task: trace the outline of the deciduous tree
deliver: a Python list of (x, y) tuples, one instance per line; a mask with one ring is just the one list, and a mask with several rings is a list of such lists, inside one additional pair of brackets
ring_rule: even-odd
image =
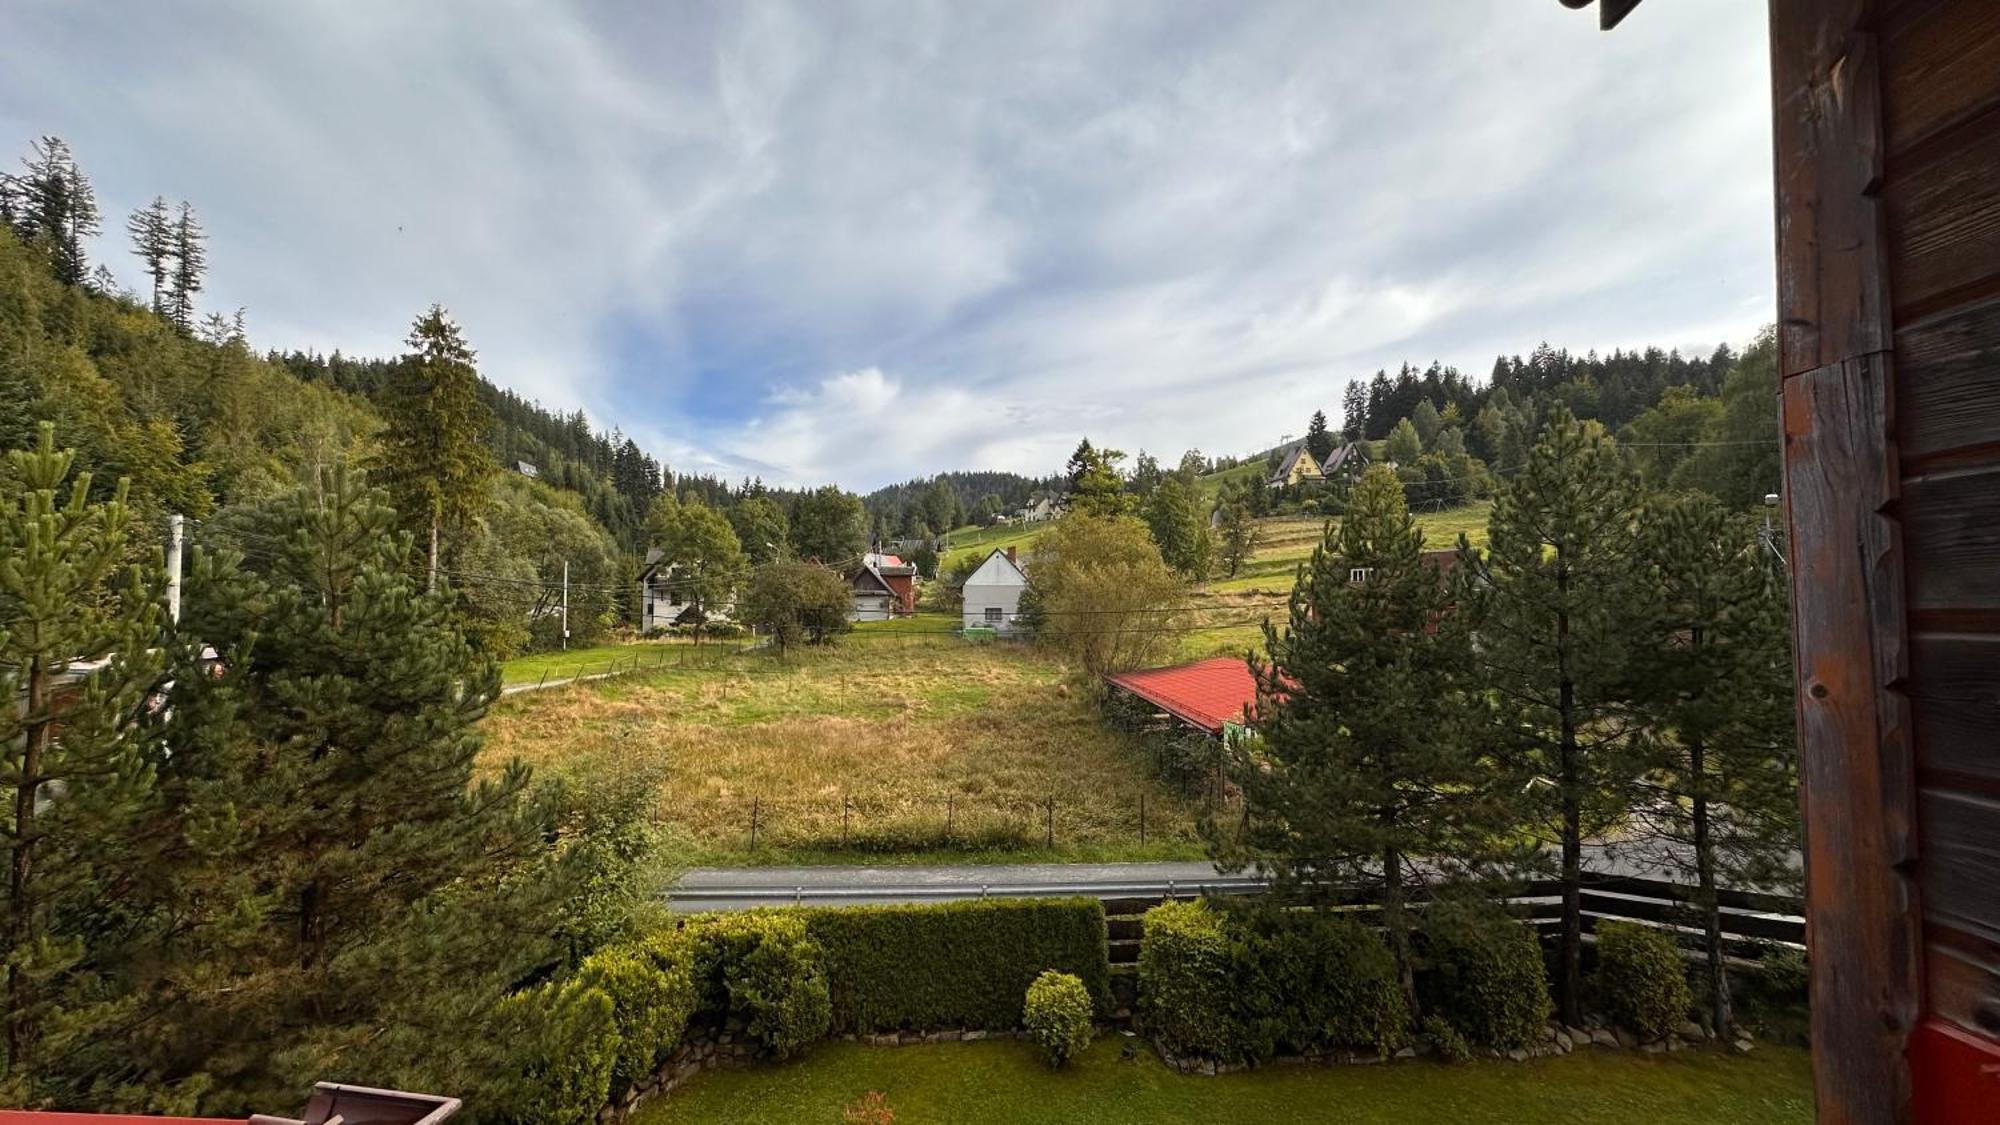
[(1037, 539), (1029, 575), (1038, 625), (1036, 640), (1061, 652), (1092, 677), (1153, 663), (1176, 646), (1174, 630), (1187, 589), (1184, 581), (1165, 564), (1144, 523), (1133, 517), (1073, 513)]

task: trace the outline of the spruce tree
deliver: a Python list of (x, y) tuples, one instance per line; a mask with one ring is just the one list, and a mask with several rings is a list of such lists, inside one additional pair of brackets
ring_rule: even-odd
[(493, 417), (480, 398), (474, 352), (444, 308), (435, 304), (415, 321), (407, 341), (411, 350), (394, 367), (384, 399), (387, 423), (382, 436), (382, 472), (405, 526), (425, 535), (430, 588), (437, 588), (444, 538), (462, 530), (483, 506), (495, 462), (483, 439)]
[[(1490, 518), (1488, 547), (1477, 592), (1481, 660), (1530, 792), (1542, 798), (1530, 813), (1531, 824), (1559, 846), (1562, 916), (1558, 992), (1564, 1022), (1577, 1023), (1581, 1015), (1581, 850), (1584, 839), (1614, 824), (1632, 804), (1635, 770), (1628, 734), (1627, 660), (1633, 628), (1635, 538), (1640, 500), (1638, 486), (1614, 445), (1595, 422), (1580, 422), (1558, 405), (1521, 470), (1500, 492)], [(1468, 567), (1482, 563), (1462, 547)]]
[(202, 290), (206, 264), (204, 244), (206, 238), (189, 203), (183, 201), (172, 225), (170, 243), (174, 265), (167, 312), (168, 317), (184, 334), (191, 331), (194, 323), (194, 297)]
[(1227, 577), (1233, 578), (1256, 551), (1258, 536), (1257, 525), (1252, 521), (1247, 500), (1232, 490), (1224, 495), (1220, 509), (1220, 525), (1218, 529), (1218, 549), (1220, 561)]
[(1690, 493), (1649, 504), (1640, 538), (1638, 590), (1644, 613), (1633, 656), (1646, 793), (1639, 806), (1635, 835), (1651, 842), (1654, 862), (1691, 877), (1705, 942), (1706, 1003), (1717, 1035), (1725, 1034), (1732, 1022), (1718, 892), (1725, 886), (1767, 885), (1791, 880), (1790, 860), (1798, 844), (1797, 762), (1793, 709), (1793, 681), (1782, 570), (1760, 540), (1754, 518), (1729, 514), (1714, 497)]
[(163, 196), (157, 196), (150, 204), (134, 212), (127, 221), (127, 230), (132, 239), (134, 255), (140, 257), (152, 282), (151, 307), (155, 313), (164, 317), (168, 312), (166, 301), (167, 285), (170, 275), (167, 261), (174, 255), (175, 229), (167, 203)]
[(56, 1036), (49, 1053), (60, 1057), (120, 1009), (115, 993), (92, 986), (84, 943), (74, 929), (76, 917), (111, 908), (101, 894), (104, 883), (122, 877), (136, 829), (149, 809), (153, 779), (140, 730), (147, 713), (142, 703), (158, 681), (162, 665), (158, 571), (127, 569), (129, 517), (122, 480), (108, 502), (90, 502), (91, 474), (70, 475), (75, 454), (56, 448), (52, 424), (41, 424), (36, 449), (10, 451), (0, 478), (0, 697), (0, 777), (13, 807), (0, 824), (7, 874), (0, 906), (0, 954), (4, 954), (5, 1076), (9, 1105), (47, 1094), (38, 1074), (45, 1032)]
[(1176, 572), (1193, 581), (1206, 580), (1213, 561), (1214, 543), (1201, 512), (1201, 506), (1193, 484), (1179, 474), (1172, 474), (1163, 478), (1144, 503), (1141, 513), (1165, 562)]
[(1481, 703), (1469, 685), (1472, 653), (1469, 629), (1444, 574), (1423, 556), (1423, 535), (1408, 512), (1395, 473), (1378, 465), (1362, 475), (1339, 527), (1329, 529), (1293, 588), (1286, 627), (1265, 623), (1265, 656), (1251, 659), (1258, 683), (1258, 735), (1231, 750), (1229, 775), (1244, 795), (1245, 827), (1239, 844), (1218, 833), (1219, 858), (1271, 875), (1278, 894), (1295, 901), (1329, 905), (1341, 889), (1358, 885), (1380, 891), (1384, 921), (1407, 1000), (1416, 1011), (1408, 903), (1441, 874), (1486, 850), (1494, 826), (1487, 795), (1494, 778), (1473, 747), (1474, 715)]
[(1328, 422), (1323, 410), (1315, 410), (1310, 418), (1306, 433), (1305, 442), (1308, 452), (1316, 462), (1322, 463), (1331, 455), (1335, 448), (1335, 441), (1328, 428)]
[(100, 218), (93, 190), (65, 141), (51, 134), (34, 141), (32, 155), (23, 161), (27, 174), (15, 178), (19, 193), (17, 229), (24, 241), (39, 245), (47, 256), (53, 275), (65, 285), (82, 285), (90, 272), (84, 242), (99, 232)]

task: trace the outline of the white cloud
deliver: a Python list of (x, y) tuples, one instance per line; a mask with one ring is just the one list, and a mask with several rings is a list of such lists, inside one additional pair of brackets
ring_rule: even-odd
[[(0, 139), (57, 131), (73, 141), (115, 216), (158, 191), (194, 201), (213, 233), (210, 305), (247, 308), (259, 345), (394, 352), (415, 312), (437, 299), (461, 316), (492, 378), (631, 432), (680, 468), (868, 486), (949, 468), (1055, 469), (1081, 432), (1124, 449), (1244, 451), (1269, 443), (1378, 366), (1439, 358), (1480, 375), (1499, 351), (1741, 341), (1771, 315), (1771, 217), (1765, 36), (1757, 6), (1726, 0), (1647, 4), (1612, 35), (1550, 0), (1415, 0), (1389, 5), (1074, 2), (1020, 5), (751, 3), (701, 7), (372, 2), (265, 5), (244, 0), (184, 10), (17, 3), (0, 46)], [(133, 274), (109, 238), (101, 254)]]

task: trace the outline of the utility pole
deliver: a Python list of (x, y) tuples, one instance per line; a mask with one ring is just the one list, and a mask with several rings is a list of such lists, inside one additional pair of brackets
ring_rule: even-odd
[(166, 558), (167, 581), (166, 596), (168, 613), (171, 621), (177, 623), (180, 615), (182, 584), (182, 562), (184, 539), (184, 516), (178, 513), (170, 514), (168, 522), (169, 534)]
[(561, 623), (562, 643), (562, 650), (567, 651), (567, 643), (570, 634), (568, 621), (569, 613), (569, 565), (566, 558), (563, 563)]

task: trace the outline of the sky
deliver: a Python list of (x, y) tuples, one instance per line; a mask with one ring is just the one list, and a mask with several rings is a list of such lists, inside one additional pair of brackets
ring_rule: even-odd
[(244, 309), (255, 347), (399, 353), (412, 318), (439, 301), (462, 323), (492, 381), (630, 435), (677, 471), (864, 489), (955, 468), (1054, 473), (1079, 439), (1172, 460), (1187, 448), (1240, 456), (1301, 432), (1316, 407), (1338, 420), (1342, 388), (1380, 368), (1439, 360), (1483, 379), (1497, 354), (1524, 354), (1542, 340), (1577, 352), (1656, 345), (1698, 352), (1748, 341), (1775, 308), (1767, 51), (1762, 5), (1736, 0), (1652, 0), (1611, 33), (1554, 0), (1052, 0), (802, 0), (796, 3), (229, 2), (162, 4), (0, 0), (0, 152), (48, 132), (68, 139), (96, 186), (108, 229), (97, 250), (127, 284), (143, 288), (122, 218), (156, 194), (192, 202), (210, 235), (207, 310)]

